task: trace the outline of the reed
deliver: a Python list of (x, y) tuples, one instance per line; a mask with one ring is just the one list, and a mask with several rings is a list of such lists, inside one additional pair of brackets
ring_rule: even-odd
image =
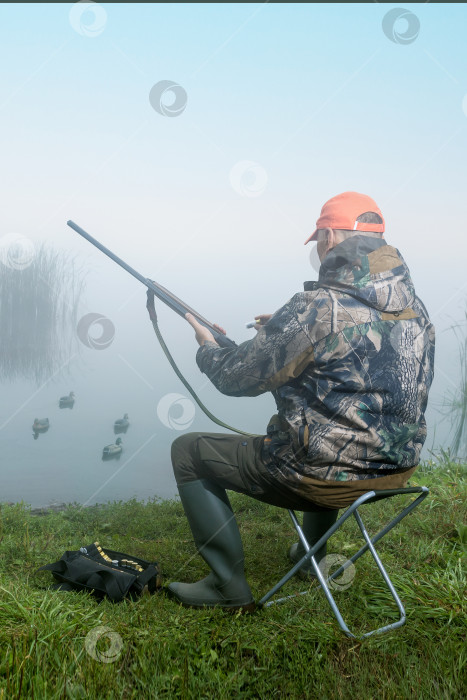
[(22, 378), (40, 384), (65, 364), (77, 347), (76, 329), (79, 301), (84, 289), (84, 274), (71, 255), (54, 249), (42, 243), (35, 252), (33, 262), (23, 269), (0, 263), (0, 334), (2, 341), (0, 348), (0, 381), (15, 381)]
[(451, 422), (452, 428), (452, 432), (451, 453), (461, 459), (467, 457), (467, 312), (466, 310), (464, 323), (451, 326), (451, 329), (454, 333), (458, 342), (459, 371), (460, 377), (455, 390), (448, 391), (445, 396), (443, 402), (442, 411), (447, 419)]

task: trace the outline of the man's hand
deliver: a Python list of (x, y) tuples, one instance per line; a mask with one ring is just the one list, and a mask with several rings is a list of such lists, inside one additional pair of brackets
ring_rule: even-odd
[(258, 330), (267, 323), (267, 321), (271, 318), (272, 314), (260, 314), (254, 316), (255, 320), (257, 320), (260, 322), (252, 326), (257, 330)]
[[(185, 316), (186, 319), (195, 330), (196, 334), (195, 336), (197, 341), (200, 346), (204, 345), (207, 342), (212, 342), (217, 343), (213, 335), (210, 330), (198, 322), (192, 314), (188, 313)], [(216, 324), (213, 324), (216, 329), (217, 330), (224, 335), (226, 335), (226, 331), (223, 328)]]

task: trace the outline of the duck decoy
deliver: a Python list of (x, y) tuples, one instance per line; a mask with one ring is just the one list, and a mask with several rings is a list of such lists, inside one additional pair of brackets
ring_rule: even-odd
[(75, 400), (75, 396), (74, 392), (69, 392), (71, 393), (67, 396), (61, 397), (59, 400), (59, 407), (62, 408), (73, 408), (73, 407)]
[(129, 422), (128, 415), (129, 414), (125, 413), (123, 419), (117, 419), (114, 423), (114, 433), (117, 434), (123, 432), (127, 433), (126, 432), (129, 426)]
[(50, 425), (48, 418), (42, 419), (35, 418), (32, 428), (33, 434), (34, 439), (37, 439), (40, 433), (44, 433), (48, 431)]
[(121, 438), (117, 438), (116, 443), (108, 445), (103, 448), (103, 452), (102, 457), (104, 459), (111, 457), (119, 456), (122, 451), (122, 442)]

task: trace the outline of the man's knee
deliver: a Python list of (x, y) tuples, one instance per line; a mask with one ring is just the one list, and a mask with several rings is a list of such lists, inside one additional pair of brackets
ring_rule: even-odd
[[(174, 440), (171, 446), (171, 459), (174, 473), (177, 483), (187, 480), (191, 478), (196, 478), (195, 473), (195, 449), (197, 440), (199, 436), (197, 433), (187, 433)], [(192, 471), (193, 476), (190, 475)]]
[(187, 433), (180, 436), (174, 440), (171, 446), (171, 459), (173, 465), (179, 455), (183, 453), (190, 452), (190, 449), (195, 441), (197, 437), (197, 433)]

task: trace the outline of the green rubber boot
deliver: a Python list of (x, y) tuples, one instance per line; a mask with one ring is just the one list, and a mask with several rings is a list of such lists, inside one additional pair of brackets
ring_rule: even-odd
[(219, 607), (231, 610), (240, 609), (250, 612), (254, 610), (255, 606), (251, 591), (244, 574), (244, 556), (242, 543), (238, 527), (225, 490), (206, 479), (201, 479), (182, 484), (178, 486), (180, 496), (194, 539), (198, 551), (212, 571), (207, 577), (195, 583), (171, 583), (168, 587), (169, 593), (185, 606), (194, 608)]
[[(339, 510), (325, 510), (317, 512), (305, 512), (303, 518), (302, 530), (311, 548), (319, 540), (336, 521), (338, 516)], [(290, 547), (288, 556), (292, 563), (297, 563), (305, 554), (305, 549), (300, 542), (294, 544)], [(297, 573), (298, 576), (305, 579), (316, 576), (310, 560), (310, 562), (299, 569)], [(325, 543), (314, 555), (318, 565), (326, 555), (327, 548)]]

